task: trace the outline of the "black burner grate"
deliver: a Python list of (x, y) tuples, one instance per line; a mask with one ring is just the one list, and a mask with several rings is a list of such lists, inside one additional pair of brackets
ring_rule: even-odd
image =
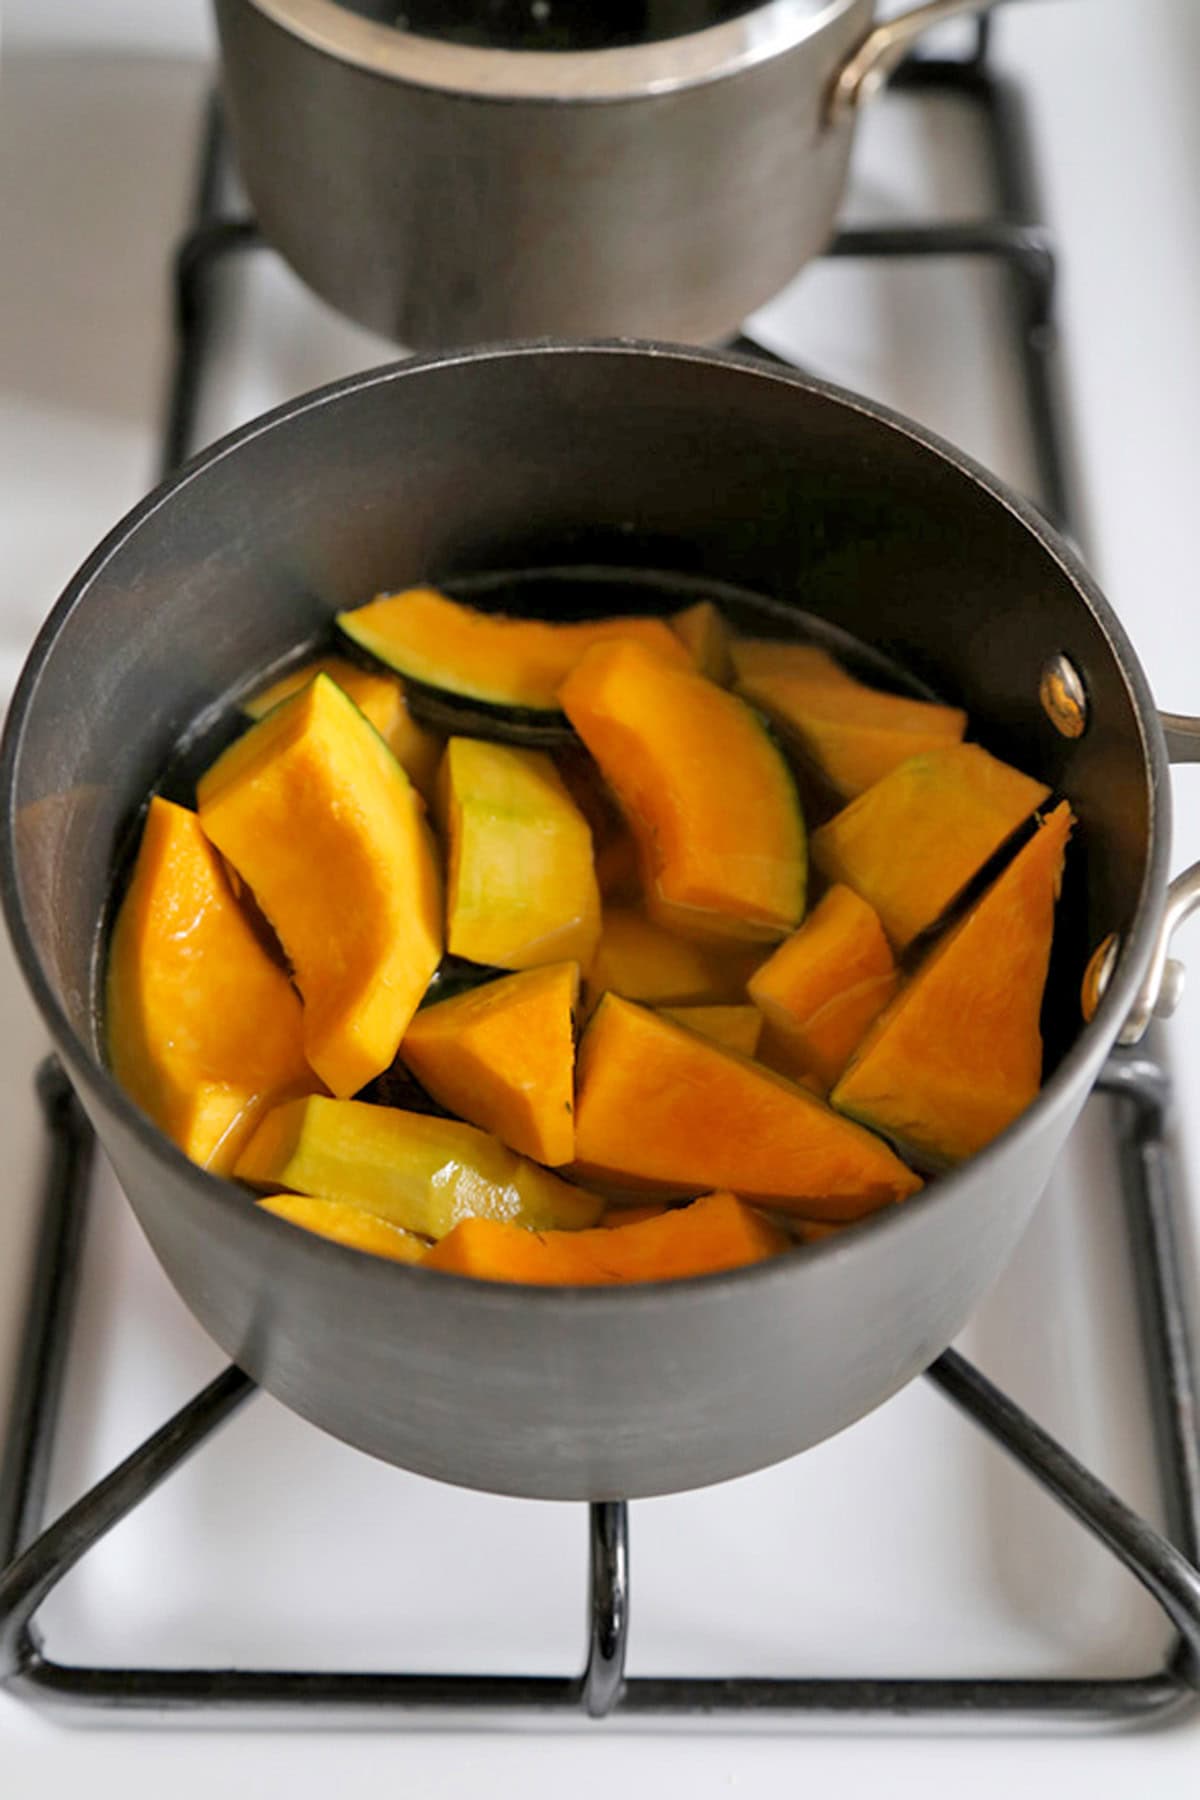
[[(887, 1679), (627, 1678), (624, 1673), (629, 1614), (628, 1513), (623, 1503), (593, 1504), (589, 1512), (590, 1586), (584, 1672), (578, 1678), (91, 1667), (60, 1663), (45, 1656), (34, 1618), (46, 1597), (85, 1554), (160, 1484), (256, 1391), (249, 1378), (232, 1365), (51, 1526), (43, 1526), (45, 1494), (71, 1329), (94, 1147), (92, 1131), (59, 1065), (48, 1062), (37, 1081), (51, 1150), (21, 1364), (0, 1473), (0, 1682), (33, 1704), (110, 1717), (287, 1716), (302, 1709), (306, 1722), (543, 1723), (555, 1718), (686, 1719), (745, 1725), (804, 1717), (1136, 1721), (1191, 1713), (1200, 1688), (1200, 1417), (1192, 1354), (1193, 1322), (1179, 1268), (1177, 1177), (1168, 1135), (1169, 1085), (1162, 1067), (1143, 1056), (1120, 1052), (1107, 1065), (1099, 1086), (1113, 1097), (1116, 1139), (1169, 1541), (1146, 1523), (960, 1355), (947, 1350), (927, 1376), (1114, 1554), (1157, 1600), (1177, 1632), (1165, 1666), (1144, 1677), (1113, 1679)], [(980, 224), (928, 224), (843, 231), (828, 254), (867, 257), (983, 256), (1006, 266), (1044, 511), (1061, 527), (1070, 521), (1053, 363), (1054, 252), (1035, 214), (1018, 96), (987, 69), (987, 21), (965, 60), (912, 60), (893, 79), (908, 92), (963, 95), (980, 109), (992, 158), (997, 216)], [(182, 462), (191, 442), (211, 319), (211, 272), (228, 253), (262, 245), (255, 221), (218, 211), (224, 141), (216, 107), (209, 117), (192, 229), (180, 249), (176, 271), (178, 349), (164, 439), (164, 474)], [(744, 337), (738, 347), (767, 354)]]

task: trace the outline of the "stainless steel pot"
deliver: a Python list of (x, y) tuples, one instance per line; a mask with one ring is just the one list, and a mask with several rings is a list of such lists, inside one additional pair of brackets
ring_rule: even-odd
[[(922, 30), (954, 14), (981, 10), (985, 0), (933, 0), (873, 30), (874, 0), (777, 0), (742, 8), (716, 0), (661, 0), (604, 8), (554, 0), (549, 21), (576, 10), (595, 42), (595, 20), (649, 19), (650, 39), (579, 51), (499, 48), (396, 29), (397, 6), (373, 0), (215, 0), (227, 101), (241, 170), (264, 232), (311, 287), (343, 312), (404, 345), (431, 348), (508, 337), (630, 335), (708, 344), (731, 338), (748, 314), (780, 291), (829, 240), (846, 173), (857, 106)], [(415, 3), (414, 17), (462, 18), (471, 6)], [(716, 16), (722, 22), (694, 31), (688, 23)]]
[[(725, 355), (624, 345), (493, 349), (381, 370), (296, 401), (210, 449), (125, 519), (73, 580), (39, 637), (12, 705), (2, 752), (0, 876), (7, 919), (26, 978), (134, 1209), (172, 1281), (213, 1338), (272, 1393), (328, 1431), (385, 1459), (448, 1481), (553, 1499), (637, 1496), (718, 1481), (787, 1456), (832, 1434), (889, 1396), (949, 1344), (1016, 1244), (1102, 1062), (1131, 1014), (1148, 1015), (1165, 952), (1163, 931), (1196, 901), (1196, 872), (1168, 890), (1168, 752), (1197, 755), (1197, 726), (1176, 719), (1167, 741), (1126, 636), (1072, 553), (1031, 509), (959, 454), (893, 414), (788, 372)], [(783, 623), (798, 608), (891, 654), (970, 714), (987, 744), (1069, 794), (1080, 821), (1064, 895), (1046, 1020), (1050, 1073), (1041, 1096), (1014, 1127), (960, 1170), (850, 1232), (770, 1265), (706, 1279), (618, 1291), (524, 1290), (471, 1282), (371, 1259), (291, 1227), (184, 1160), (120, 1091), (103, 1065), (99, 1003), (106, 910), (121, 846), (179, 739), (251, 670), (327, 630), (332, 614), (382, 587), (470, 572), (564, 565), (664, 570), (774, 596)], [(1121, 936), (1092, 1022), (1081, 1024), (1078, 995), (1090, 948), (1114, 931)]]

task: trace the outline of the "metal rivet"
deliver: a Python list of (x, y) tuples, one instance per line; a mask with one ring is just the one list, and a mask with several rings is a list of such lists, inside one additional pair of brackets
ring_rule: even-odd
[(1081, 1008), (1085, 1022), (1090, 1022), (1095, 1015), (1108, 985), (1117, 958), (1120, 942), (1118, 933), (1110, 933), (1100, 944), (1089, 960), (1081, 986)]
[(1039, 684), (1039, 696), (1044, 710), (1058, 732), (1066, 738), (1076, 739), (1082, 736), (1088, 724), (1088, 702), (1082, 678), (1072, 662), (1063, 653), (1055, 653), (1044, 663)]
[(1154, 1007), (1154, 1013), (1157, 1018), (1164, 1019), (1171, 1017), (1177, 1008), (1185, 986), (1186, 972), (1184, 964), (1176, 959), (1168, 959), (1165, 966), (1161, 983)]

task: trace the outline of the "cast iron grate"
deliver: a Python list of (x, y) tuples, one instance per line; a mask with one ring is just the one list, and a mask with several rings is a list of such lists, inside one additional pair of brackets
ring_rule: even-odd
[[(37, 1079), (51, 1149), (20, 1367), (0, 1473), (0, 1683), (33, 1705), (126, 1718), (290, 1716), (302, 1708), (306, 1722), (479, 1723), (571, 1717), (624, 1720), (710, 1719), (732, 1725), (809, 1717), (1125, 1721), (1178, 1716), (1194, 1707), (1200, 1688), (1200, 1414), (1192, 1355), (1193, 1321), (1180, 1273), (1177, 1176), (1169, 1138), (1170, 1085), (1161, 1066), (1144, 1056), (1121, 1052), (1110, 1060), (1098, 1086), (1113, 1098), (1115, 1134), (1168, 1537), (1154, 1530), (959, 1354), (947, 1350), (926, 1376), (1109, 1549), (1155, 1598), (1176, 1630), (1165, 1666), (1143, 1677), (1114, 1679), (909, 1679), (625, 1678), (629, 1614), (628, 1510), (622, 1502), (589, 1507), (590, 1574), (584, 1671), (576, 1678), (80, 1666), (48, 1658), (35, 1622), (40, 1606), (66, 1574), (254, 1393), (254, 1382), (232, 1365), (51, 1525), (44, 1524), (45, 1500), (77, 1287), (94, 1145), (93, 1133), (60, 1065), (50, 1060)], [(911, 60), (894, 78), (906, 91), (960, 94), (979, 108), (987, 133), (997, 194), (997, 216), (979, 224), (929, 224), (843, 231), (829, 254), (874, 257), (982, 256), (1006, 266), (1044, 509), (1061, 526), (1069, 520), (1053, 365), (1053, 250), (1034, 216), (1019, 98), (986, 67), (986, 20), (965, 60)], [(182, 461), (191, 441), (211, 317), (211, 270), (228, 254), (262, 244), (254, 221), (218, 211), (223, 152), (219, 112), (213, 107), (207, 127), (194, 219), (176, 263), (178, 351), (164, 436), (164, 473)], [(761, 347), (742, 337), (737, 347), (763, 356)]]

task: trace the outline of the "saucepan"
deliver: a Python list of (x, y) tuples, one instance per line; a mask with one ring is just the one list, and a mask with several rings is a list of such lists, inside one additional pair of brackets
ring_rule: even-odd
[(930, 0), (878, 25), (870, 0), (433, 0), (214, 0), (224, 89), (241, 172), (263, 231), (311, 287), (349, 316), (414, 349), (550, 334), (575, 338), (620, 334), (702, 343), (729, 341), (750, 313), (777, 294), (831, 238), (860, 106), (925, 29), (958, 14), (983, 11), (986, 0)]
[[(947, 1347), (1015, 1247), (1104, 1060), (1119, 1037), (1137, 1037), (1166, 989), (1167, 938), (1200, 892), (1196, 870), (1169, 886), (1169, 757), (1200, 756), (1200, 724), (1181, 718), (1163, 724), (1125, 634), (1073, 552), (1030, 507), (964, 456), (891, 412), (787, 370), (727, 354), (620, 343), (485, 349), (385, 367), (299, 399), (216, 444), (136, 508), (87, 561), (51, 614), (24, 669), (3, 740), (1, 873), (5, 914), (27, 982), (145, 1233), (182, 1298), (221, 1347), (276, 1397), (334, 1435), (397, 1465), (464, 1485), (550, 1499), (606, 1499), (686, 1489), (762, 1467), (824, 1439), (888, 1398)], [(512, 1289), (374, 1259), (294, 1228), (183, 1158), (120, 1091), (105, 1066), (100, 1010), (105, 924), (115, 868), (141, 806), (179, 744), (250, 671), (329, 631), (332, 614), (388, 587), (552, 569), (640, 575), (720, 595), (738, 623), (745, 595), (764, 596), (778, 631), (849, 632), (967, 711), (982, 742), (1067, 795), (1077, 815), (1044, 1020), (1048, 1077), (1036, 1103), (988, 1148), (914, 1197), (841, 1234), (766, 1265), (700, 1279), (611, 1290)], [(1085, 1023), (1079, 989), (1092, 968)]]

